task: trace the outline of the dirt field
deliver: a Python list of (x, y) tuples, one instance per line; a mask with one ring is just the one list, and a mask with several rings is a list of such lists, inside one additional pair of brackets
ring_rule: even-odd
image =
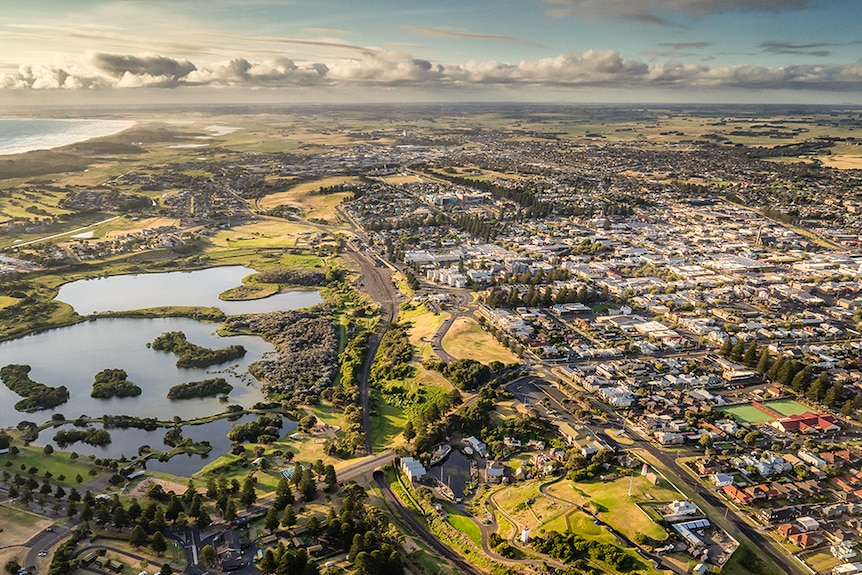
[(32, 513), (22, 511), (5, 506), (0, 506), (0, 540), (0, 547), (10, 545), (17, 545), (22, 544), (29, 540), (31, 537), (52, 524), (52, 521)]
[(129, 226), (122, 229), (115, 229), (107, 232), (104, 236), (108, 239), (122, 237), (129, 234), (138, 233), (145, 229), (150, 229), (171, 226), (179, 226), (179, 220), (172, 218), (150, 218), (134, 222), (124, 221), (123, 223)]
[(186, 490), (186, 486), (178, 483), (156, 478), (148, 478), (150, 477), (144, 479), (129, 491), (128, 495), (137, 496), (143, 496), (150, 485), (160, 484), (165, 492), (172, 491), (178, 494), (184, 493)]

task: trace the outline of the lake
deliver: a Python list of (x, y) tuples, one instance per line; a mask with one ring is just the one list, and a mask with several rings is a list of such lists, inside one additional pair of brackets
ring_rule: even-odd
[(280, 310), (305, 308), (323, 301), (318, 291), (291, 291), (256, 300), (238, 301), (222, 301), (217, 296), (227, 289), (242, 285), (242, 279), (256, 271), (242, 266), (226, 266), (186, 272), (176, 272), (122, 275), (75, 281), (62, 285), (56, 299), (72, 306), (78, 314), (83, 315), (112, 311), (125, 311), (164, 306), (193, 306), (216, 307), (229, 315), (248, 313), (263, 313)]
[[(233, 426), (255, 420), (257, 415), (247, 414), (233, 420), (222, 419), (199, 425), (183, 425), (183, 436), (196, 441), (208, 440), (212, 446), (212, 451), (204, 456), (193, 454), (182, 454), (174, 456), (169, 461), (161, 462), (154, 458), (147, 461), (146, 469), (182, 476), (191, 476), (209, 462), (227, 453), (231, 447), (231, 442), (226, 436)], [(162, 428), (152, 431), (131, 428), (119, 429), (109, 429), (112, 440), (110, 444), (103, 446), (93, 446), (80, 442), (67, 446), (66, 451), (75, 452), (82, 456), (93, 455), (98, 458), (110, 458), (119, 459), (124, 456), (129, 459), (136, 455), (139, 445), (148, 445), (156, 451), (171, 449), (162, 442), (167, 429)], [(70, 425), (54, 428), (43, 431), (39, 441), (34, 442), (39, 445), (51, 444), (55, 449), (60, 449), (51, 439), (59, 429), (77, 429)], [(293, 433), (297, 426), (296, 422), (284, 418), (281, 431), (282, 437)], [(102, 428), (100, 424), (94, 424), (94, 428)]]
[[(264, 399), (258, 381), (247, 372), (249, 364), (275, 352), (271, 344), (256, 336), (220, 337), (216, 332), (218, 324), (201, 322), (186, 318), (101, 318), (0, 343), (0, 366), (14, 363), (31, 365), (31, 380), (51, 386), (65, 385), (70, 391), (70, 400), (54, 409), (27, 413), (15, 411), (14, 404), (22, 398), (0, 383), (0, 427), (12, 427), (22, 420), (42, 423), (58, 412), (72, 420), (82, 415), (95, 417), (107, 414), (170, 419), (178, 415), (184, 419), (207, 416), (224, 411), (227, 405), (215, 397), (180, 400), (167, 400), (167, 391), (172, 385), (222, 376), (234, 386), (228, 402), (248, 407)], [(121, 311), (167, 305), (217, 306), (228, 314), (253, 313), (303, 308), (323, 300), (317, 291), (295, 291), (253, 301), (223, 302), (216, 297), (224, 290), (241, 284), (241, 279), (254, 271), (239, 265), (195, 271), (130, 275), (72, 282), (62, 287), (58, 298), (70, 304), (82, 315), (108, 310)], [(177, 355), (150, 349), (146, 345), (167, 331), (183, 331), (191, 343), (210, 348), (220, 348), (237, 343), (247, 350), (246, 356), (223, 365), (206, 368), (177, 368)], [(135, 456), (139, 445), (149, 444), (155, 449), (162, 449), (163, 429), (149, 434), (141, 429), (111, 430), (112, 444), (104, 448), (92, 448), (80, 442), (67, 449), (103, 457)], [(139, 397), (104, 399), (90, 398), (95, 373), (108, 368), (124, 368), (129, 379), (144, 389)], [(183, 431), (190, 437), (209, 440), (214, 446), (210, 459), (225, 453), (230, 447), (225, 435), (230, 428), (230, 422), (223, 420), (200, 426), (186, 426)], [(206, 462), (200, 457), (179, 456), (174, 463), (150, 462), (149, 468), (197, 470)], [(57, 430), (48, 430), (35, 443), (41, 445), (49, 442)]]

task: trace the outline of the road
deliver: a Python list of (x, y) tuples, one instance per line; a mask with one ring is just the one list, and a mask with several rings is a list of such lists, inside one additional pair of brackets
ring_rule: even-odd
[(37, 560), (40, 552), (47, 553), (62, 540), (67, 537), (71, 530), (64, 526), (53, 525), (38, 533), (25, 543), (24, 546), (30, 548), (23, 563), (23, 567), (35, 569)]
[(428, 529), (426, 525), (409, 510), (405, 508), (401, 502), (391, 490), (382, 471), (376, 471), (374, 475), (374, 479), (383, 494), (384, 498), (389, 505), (398, 515), (407, 527), (410, 534), (423, 542), (431, 551), (452, 564), (459, 573), (466, 575), (484, 575), (483, 571), (466, 561), (456, 552), (444, 544), (432, 533)]

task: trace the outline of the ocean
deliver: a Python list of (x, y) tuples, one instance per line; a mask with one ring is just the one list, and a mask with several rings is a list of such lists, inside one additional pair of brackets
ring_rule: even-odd
[(132, 126), (135, 122), (120, 120), (43, 119), (0, 118), (0, 155), (21, 153), (33, 150), (48, 149), (94, 138), (110, 135), (126, 129)]

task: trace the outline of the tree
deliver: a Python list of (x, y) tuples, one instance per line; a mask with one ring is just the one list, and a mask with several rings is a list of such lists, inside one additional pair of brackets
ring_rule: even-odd
[(765, 347), (761, 349), (760, 357), (756, 367), (757, 372), (763, 374), (769, 371), (769, 369), (771, 366), (771, 360), (769, 352), (768, 347)]
[(240, 501), (244, 506), (249, 507), (254, 504), (257, 498), (254, 478), (252, 475), (247, 475), (243, 483), (240, 495)]
[(200, 554), (200, 558), (203, 563), (208, 566), (212, 566), (214, 564), (216, 557), (216, 553), (214, 549), (211, 545), (207, 544), (201, 549)]
[(756, 366), (758, 362), (757, 344), (755, 340), (752, 340), (742, 357), (742, 362), (747, 366), (752, 368)]
[(699, 440), (699, 446), (705, 450), (712, 447), (713, 441), (711, 436), (708, 433), (701, 436)]
[(232, 497), (227, 500), (224, 512), (224, 519), (229, 522), (233, 521), (236, 518), (237, 512), (236, 504)]
[(43, 455), (47, 456), (51, 456), (54, 452), (54, 449), (52, 445), (48, 444), (43, 448)]
[(208, 512), (202, 509), (196, 519), (196, 525), (202, 530), (207, 528), (213, 522)]
[(167, 542), (163, 534), (158, 530), (152, 537), (150, 545), (152, 549), (158, 556), (162, 556), (167, 549)]
[(403, 428), (402, 433), (405, 440), (409, 442), (416, 436), (416, 432), (412, 421), (408, 419)]
[(737, 361), (741, 361), (743, 357), (745, 350), (745, 346), (743, 341), (740, 338), (732, 348), (730, 352), (730, 359)]
[(280, 521), (279, 520), (278, 511), (274, 507), (270, 507), (266, 513), (265, 522), (265, 527), (270, 533), (274, 533), (278, 529)]
[(743, 441), (746, 445), (750, 446), (754, 444), (760, 436), (760, 432), (756, 430), (749, 432), (744, 436)]
[(303, 476), (298, 487), (299, 490), (302, 494), (304, 501), (312, 501), (317, 495), (317, 488), (314, 473), (311, 469), (305, 469), (302, 474)]
[(319, 521), (315, 515), (313, 515), (307, 519), (306, 524), (306, 529), (312, 536), (317, 534), (317, 532), (319, 529)]
[(730, 336), (727, 336), (723, 342), (723, 343), (719, 350), (719, 354), (724, 357), (728, 357), (730, 355), (733, 345), (732, 341)]
[(325, 466), (324, 479), (328, 490), (332, 490), (336, 486), (337, 482), (337, 477), (335, 469), (331, 463)]
[(173, 569), (169, 563), (166, 563), (161, 566), (160, 571), (161, 575), (173, 575), (174, 572)]
[(131, 532), (129, 539), (129, 543), (132, 547), (136, 549), (146, 545), (148, 538), (146, 531), (138, 524)]
[(277, 486), (273, 505), (279, 512), (284, 510), (286, 506), (294, 501), (294, 498), (289, 480), (282, 475)]
[(282, 520), (282, 525), (289, 528), (295, 525), (297, 520), (296, 512), (292, 503), (286, 506)]
[(275, 573), (277, 565), (275, 555), (271, 549), (267, 549), (265, 552), (263, 557), (260, 562), (259, 567), (260, 571), (265, 575), (270, 575)]
[(114, 525), (118, 528), (124, 528), (128, 523), (128, 517), (125, 509), (122, 505), (118, 505), (115, 509), (112, 517)]

